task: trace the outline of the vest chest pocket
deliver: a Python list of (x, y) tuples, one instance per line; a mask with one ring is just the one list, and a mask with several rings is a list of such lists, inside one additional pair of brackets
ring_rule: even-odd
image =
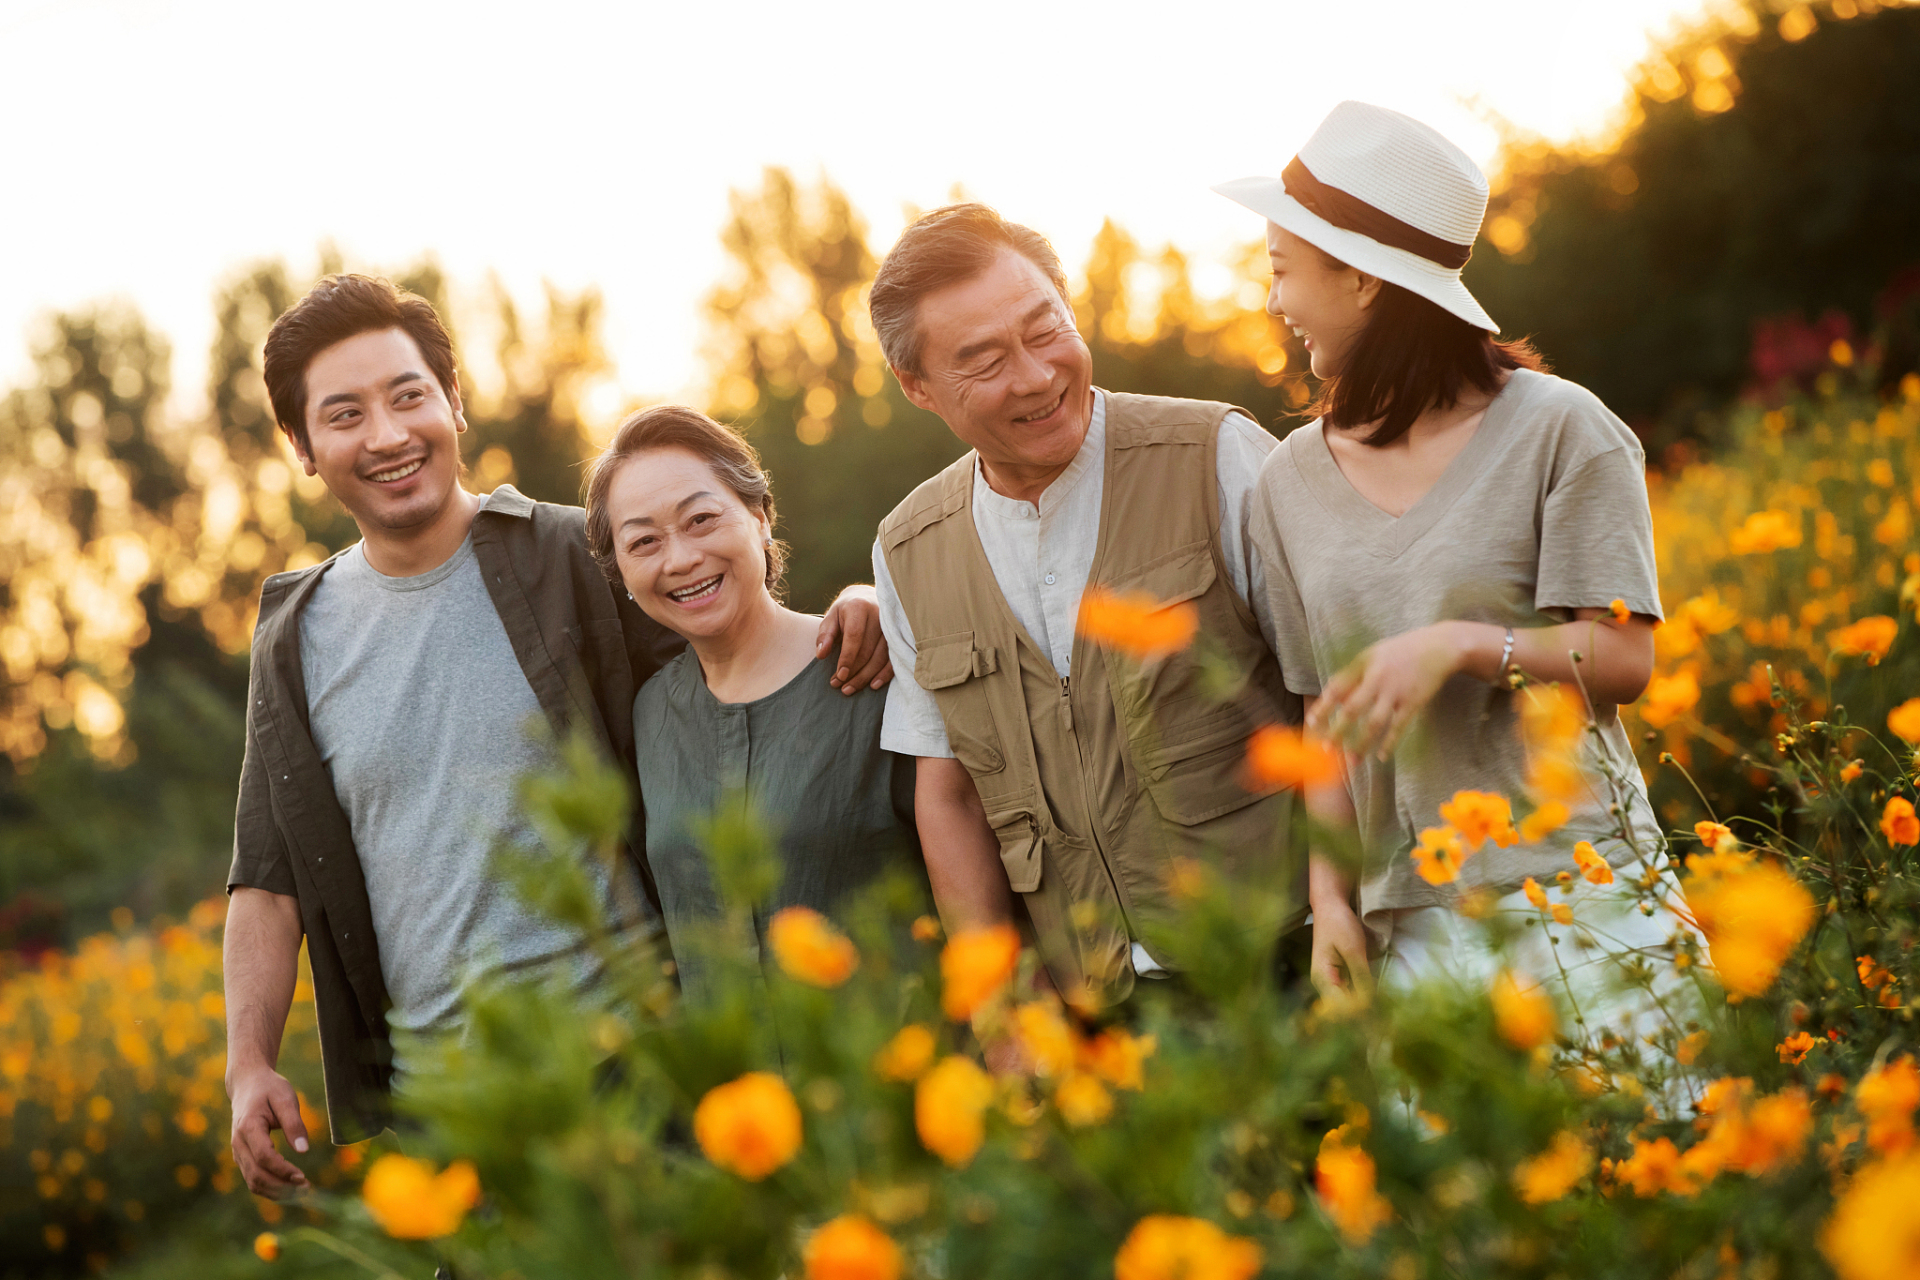
[[(1110, 684), (1117, 708), (1130, 719), (1145, 714), (1158, 715), (1170, 704), (1194, 697), (1199, 693), (1196, 664), (1191, 649), (1142, 665), (1114, 655), (1108, 658)], [(1215, 586), (1216, 575), (1212, 544), (1206, 540), (1183, 545), (1138, 568), (1113, 578), (1105, 585), (1118, 593), (1143, 593), (1167, 606), (1201, 598)]]
[(995, 649), (976, 647), (974, 633), (969, 631), (930, 638), (918, 647), (914, 671), (915, 682), (933, 695), (943, 717), (950, 747), (972, 777), (985, 798), (990, 791), (1005, 789), (982, 785), (982, 781), (1005, 771), (1005, 754), (985, 678), (998, 672), (998, 657)]

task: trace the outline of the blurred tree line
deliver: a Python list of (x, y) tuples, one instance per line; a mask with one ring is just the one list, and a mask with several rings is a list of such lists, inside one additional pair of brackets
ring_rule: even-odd
[[(354, 539), (353, 524), (295, 464), (271, 419), (258, 364), (267, 327), (311, 282), (277, 261), (245, 268), (217, 289), (204, 421), (169, 420), (170, 348), (138, 315), (114, 306), (49, 317), (35, 343), (32, 381), (0, 398), (0, 653), (8, 683), (0, 711), (0, 949), (101, 922), (111, 905), (177, 912), (221, 882), (241, 747), (246, 653), (259, 586), (268, 574), (316, 562)], [(1783, 9), (1752, 0), (1673, 40), (1639, 72), (1620, 131), (1603, 146), (1546, 147), (1516, 137), (1504, 154), (1485, 238), (1468, 269), (1469, 283), (1512, 333), (1531, 333), (1562, 374), (1587, 384), (1659, 443), (1696, 430), (1695, 409), (1780, 377), (1815, 378), (1843, 356), (1894, 377), (1915, 365), (1920, 169), (1920, 10), (1852, 0)], [(735, 192), (723, 237), (731, 266), (707, 300), (708, 410), (748, 432), (774, 478), (795, 606), (817, 610), (846, 582), (869, 580), (872, 530), (893, 503), (961, 451), (942, 423), (908, 405), (885, 368), (864, 302), (879, 252), (857, 210), (828, 179), (807, 184), (772, 168), (756, 190)], [(1233, 401), (1280, 435), (1298, 422), (1314, 388), (1295, 342), (1263, 313), (1266, 255), (1254, 232), (1213, 289), (1177, 249), (1143, 247), (1110, 221), (1097, 235), (1075, 285), (1075, 308), (1102, 386)], [(481, 492), (510, 481), (537, 499), (576, 502), (581, 462), (616, 423), (589, 418), (586, 394), (609, 375), (598, 294), (547, 292), (544, 316), (524, 317), (497, 283), (479, 304), (453, 307), (442, 273), (429, 262), (393, 276), (437, 306), (455, 331), (469, 408), (468, 485)], [(495, 376), (476, 387), (474, 356)]]

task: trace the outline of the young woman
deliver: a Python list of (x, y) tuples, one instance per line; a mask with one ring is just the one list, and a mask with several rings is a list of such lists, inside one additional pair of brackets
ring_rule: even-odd
[[(1648, 917), (1578, 876), (1572, 848), (1587, 839), (1616, 867), (1655, 847), (1658, 829), (1616, 706), (1638, 698), (1653, 672), (1652, 628), (1661, 616), (1642, 450), (1632, 432), (1586, 390), (1549, 375), (1526, 342), (1505, 342), (1459, 278), (1487, 207), (1486, 179), (1466, 155), (1429, 127), (1393, 112), (1351, 101), (1337, 106), (1278, 179), (1248, 178), (1215, 189), (1266, 217), (1273, 278), (1267, 308), (1303, 338), (1322, 388), (1316, 421), (1292, 433), (1266, 461), (1249, 528), (1264, 569), (1286, 683), (1307, 699), (1309, 724), (1349, 745), (1346, 784), (1308, 799), (1321, 820), (1355, 822), (1367, 855), (1356, 882), (1329, 858), (1311, 859), (1312, 973), (1322, 988), (1368, 984), (1372, 951), (1386, 977), (1408, 981), (1442, 969), (1484, 978), (1498, 961), (1452, 907), (1469, 887), (1511, 896), (1500, 907), (1541, 915), (1518, 891), (1529, 877), (1551, 890), (1560, 872), (1574, 872), (1573, 925), (1554, 955), (1542, 929), (1522, 930), (1519, 945), (1537, 978), (1668, 941), (1680, 925), (1667, 911)], [(1429, 884), (1410, 855), (1423, 829), (1442, 826), (1441, 808), (1461, 789), (1500, 793), (1522, 810), (1529, 773), (1511, 672), (1584, 690), (1599, 732), (1583, 736), (1587, 778), (1564, 826), (1539, 841), (1482, 846), (1451, 884)], [(1634, 842), (1613, 835), (1625, 822)]]
[(593, 554), (650, 617), (688, 640), (690, 646), (642, 686), (633, 706), (638, 774), (645, 814), (645, 846), (684, 990), (698, 992), (701, 982), (698, 928), (722, 912), (697, 833), (731, 790), (742, 788), (758, 813), (776, 828), (785, 878), (755, 923), (792, 904), (826, 911), (891, 865), (920, 866), (911, 799), (915, 762), (878, 746), (885, 696), (866, 687), (849, 697), (835, 687), (833, 663), (819, 656), (820, 619), (783, 607), (778, 598), (783, 564), (769, 483), (750, 444), (725, 427), (690, 408), (666, 405), (629, 416), (589, 473), (586, 502), (588, 543)]

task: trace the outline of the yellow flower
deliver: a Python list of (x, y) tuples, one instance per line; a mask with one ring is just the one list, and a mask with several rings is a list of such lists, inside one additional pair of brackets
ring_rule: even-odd
[(1868, 1122), (1867, 1144), (1882, 1155), (1905, 1152), (1914, 1145), (1913, 1114), (1920, 1101), (1920, 1072), (1911, 1056), (1903, 1057), (1868, 1072), (1855, 1087), (1855, 1106)]
[(1920, 1154), (1909, 1154), (1898, 1158), (1880, 1161), (1863, 1168), (1847, 1186), (1821, 1234), (1820, 1247), (1842, 1280), (1913, 1280), (1920, 1275), (1920, 1215), (1913, 1211), (1920, 1199)]
[(1563, 1131), (1556, 1135), (1547, 1151), (1524, 1162), (1515, 1170), (1513, 1182), (1522, 1200), (1531, 1205), (1538, 1205), (1562, 1199), (1589, 1171), (1593, 1163), (1593, 1154), (1587, 1144), (1571, 1131)]
[(1088, 1073), (1074, 1072), (1065, 1077), (1056, 1089), (1053, 1101), (1064, 1120), (1076, 1127), (1084, 1127), (1101, 1122), (1111, 1114), (1114, 1104), (1112, 1096), (1098, 1078)]
[(1576, 865), (1583, 877), (1592, 884), (1605, 885), (1614, 882), (1614, 873), (1607, 861), (1596, 850), (1590, 842), (1582, 841), (1575, 844), (1573, 854)]
[(1079, 1065), (1117, 1088), (1140, 1091), (1144, 1083), (1144, 1061), (1155, 1053), (1158, 1039), (1153, 1035), (1135, 1036), (1115, 1026), (1081, 1042)]
[(1818, 1042), (1811, 1034), (1803, 1031), (1789, 1036), (1776, 1048), (1781, 1063), (1791, 1065), (1800, 1065)]
[(1920, 744), (1920, 698), (1911, 698), (1894, 708), (1889, 714), (1887, 720), (1889, 728), (1894, 734), (1910, 744)]
[(1523, 1050), (1532, 1050), (1546, 1044), (1555, 1032), (1556, 1016), (1551, 999), (1541, 987), (1508, 970), (1501, 973), (1494, 982), (1491, 993), (1497, 1031), (1510, 1045)]
[(1350, 1244), (1364, 1244), (1379, 1227), (1393, 1219), (1391, 1204), (1377, 1192), (1375, 1163), (1365, 1151), (1336, 1140), (1323, 1141), (1315, 1166), (1315, 1186), (1326, 1212)]
[(266, 1262), (276, 1261), (280, 1255), (280, 1239), (275, 1233), (264, 1232), (257, 1235), (253, 1243), (253, 1250), (259, 1259)]
[(1036, 1001), (1018, 1006), (1013, 1015), (1014, 1030), (1037, 1074), (1044, 1077), (1063, 1076), (1074, 1067), (1077, 1057), (1076, 1037), (1057, 1004), (1050, 1001)]
[(1469, 790), (1455, 792), (1451, 800), (1441, 805), (1438, 811), (1442, 821), (1458, 833), (1468, 853), (1477, 852), (1483, 843), (1490, 839), (1497, 847), (1508, 847), (1518, 842), (1519, 836), (1511, 824), (1511, 804), (1505, 797), (1494, 793)]
[(1428, 883), (1436, 886), (1452, 882), (1457, 879), (1462, 865), (1469, 854), (1464, 850), (1460, 834), (1449, 826), (1424, 828), (1411, 855), (1416, 863), (1417, 873)]
[(1894, 618), (1882, 615), (1876, 615), (1863, 618), (1849, 625), (1830, 632), (1828, 638), (1830, 646), (1839, 654), (1866, 657), (1869, 665), (1876, 665), (1884, 658), (1897, 634), (1898, 624)]
[(1291, 726), (1267, 725), (1255, 731), (1248, 742), (1245, 771), (1250, 790), (1284, 788), (1297, 790), (1324, 785), (1341, 778), (1342, 766), (1339, 752), (1325, 742)]
[(984, 1140), (984, 1114), (993, 1099), (993, 1084), (986, 1072), (968, 1058), (949, 1055), (918, 1080), (915, 1097), (915, 1119), (917, 1132), (924, 1146), (953, 1168), (962, 1168), (971, 1162)]
[(919, 1078), (932, 1063), (936, 1050), (935, 1036), (926, 1026), (910, 1024), (902, 1028), (875, 1056), (872, 1069), (883, 1079), (898, 1082), (907, 1082)]
[(1888, 798), (1878, 826), (1890, 844), (1911, 846), (1920, 843), (1920, 818), (1916, 817), (1914, 805), (1904, 797), (1896, 796)]
[(1536, 843), (1563, 827), (1572, 815), (1566, 805), (1556, 800), (1549, 800), (1537, 806), (1534, 811), (1521, 821), (1518, 828), (1520, 840), (1525, 843)]
[(1688, 859), (1690, 874), (1682, 887), (1688, 909), (1706, 938), (1715, 972), (1724, 987), (1745, 996), (1758, 996), (1770, 988), (1781, 966), (1814, 920), (1815, 904), (1809, 891), (1789, 872), (1773, 862), (1735, 861), (1740, 855), (1713, 854)]
[(1083, 592), (1077, 623), (1078, 632), (1099, 645), (1120, 651), (1141, 662), (1150, 662), (1187, 648), (1198, 632), (1198, 611), (1190, 601), (1167, 605), (1143, 593), (1118, 594), (1097, 585)]
[(1540, 910), (1546, 910), (1549, 905), (1549, 901), (1544, 890), (1533, 877), (1527, 877), (1522, 886), (1524, 894), (1532, 906)]
[(1263, 1250), (1250, 1239), (1229, 1235), (1212, 1223), (1201, 1219), (1169, 1215), (1150, 1215), (1138, 1221), (1114, 1257), (1115, 1280), (1249, 1280), (1261, 1270)]
[(1640, 718), (1653, 729), (1663, 728), (1693, 711), (1700, 699), (1701, 691), (1696, 673), (1690, 669), (1683, 669), (1671, 675), (1656, 676), (1650, 681), (1639, 705)]
[(1768, 553), (1784, 548), (1798, 547), (1802, 541), (1802, 531), (1799, 516), (1776, 510), (1764, 510), (1751, 513), (1740, 527), (1729, 534), (1729, 548), (1734, 555)]
[(1011, 924), (961, 930), (951, 936), (941, 954), (942, 1004), (947, 1017), (959, 1021), (968, 1019), (1003, 989), (1012, 980), (1018, 965), (1020, 950), (1020, 934)]
[(1695, 824), (1695, 835), (1707, 849), (1718, 852), (1725, 847), (1737, 848), (1738, 842), (1730, 828), (1717, 822), (1703, 820)]
[(785, 1081), (770, 1072), (750, 1072), (708, 1091), (694, 1110), (695, 1137), (704, 1154), (714, 1164), (750, 1181), (759, 1181), (790, 1162), (799, 1151), (802, 1140), (802, 1115)]
[(806, 1280), (898, 1280), (903, 1268), (903, 1257), (898, 1245), (884, 1232), (858, 1214), (845, 1214), (831, 1220), (812, 1233), (803, 1249), (803, 1260)]
[(858, 967), (859, 955), (853, 943), (819, 912), (804, 906), (791, 906), (778, 911), (768, 923), (767, 938), (779, 967), (791, 977), (815, 987), (830, 988), (843, 984)]
[(361, 1188), (362, 1198), (375, 1222), (390, 1236), (400, 1239), (434, 1239), (453, 1234), (480, 1198), (480, 1184), (473, 1164), (459, 1159), (437, 1174), (429, 1162), (391, 1153), (378, 1158), (370, 1168)]

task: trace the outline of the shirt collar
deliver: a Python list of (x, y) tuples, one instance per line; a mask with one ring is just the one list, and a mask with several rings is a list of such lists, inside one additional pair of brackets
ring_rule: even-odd
[(480, 508), (482, 512), (525, 518), (530, 518), (534, 510), (535, 502), (522, 494), (509, 484), (503, 483), (484, 499)]
[(1066, 468), (1042, 493), (1037, 504), (1011, 498), (994, 491), (986, 481), (977, 455), (975, 463), (975, 492), (987, 511), (1005, 518), (1030, 518), (1036, 514), (1048, 514), (1060, 505), (1089, 473), (1104, 462), (1105, 395), (1095, 388), (1093, 407), (1087, 432), (1079, 449)]

